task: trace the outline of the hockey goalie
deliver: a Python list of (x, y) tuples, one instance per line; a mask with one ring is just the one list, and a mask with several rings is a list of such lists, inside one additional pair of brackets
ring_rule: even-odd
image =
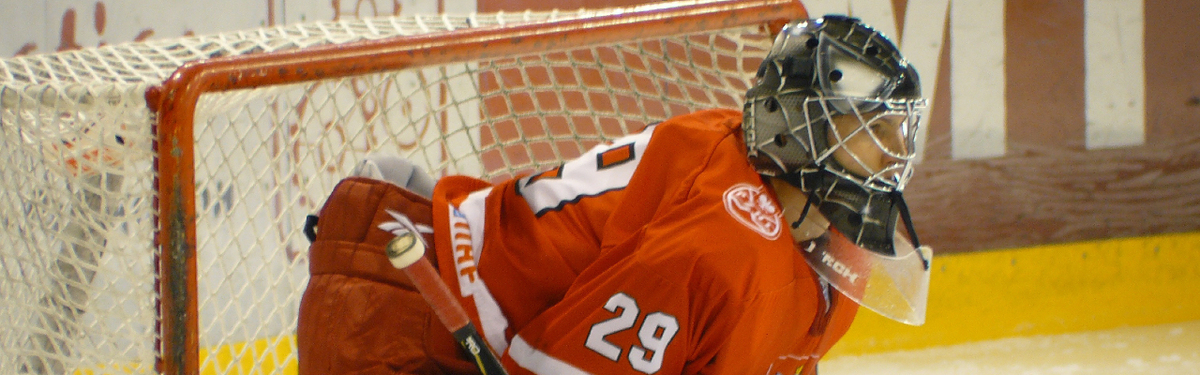
[(300, 374), (474, 374), (482, 371), (436, 318), (406, 275), (390, 265), (383, 248), (395, 235), (377, 227), (404, 220), (430, 246), (425, 255), (509, 374), (815, 374), (818, 360), (844, 335), (861, 306), (898, 321), (919, 326), (924, 320), (931, 252), (919, 244), (901, 193), (912, 175), (916, 126), (924, 104), (916, 71), (885, 36), (854, 18), (828, 16), (793, 22), (781, 31), (763, 62), (742, 110), (712, 109), (671, 118), (594, 149), (558, 167), (495, 184), (464, 176), (447, 176), (436, 182), (399, 158), (373, 157), (361, 163), (355, 175), (339, 183), (321, 211), (311, 251), (311, 280), (302, 301), (298, 333)]

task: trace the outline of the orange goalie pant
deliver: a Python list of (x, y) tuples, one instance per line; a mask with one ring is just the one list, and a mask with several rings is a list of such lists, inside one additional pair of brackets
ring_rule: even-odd
[[(383, 250), (393, 235), (376, 227), (381, 223), (395, 220), (384, 210), (402, 212), (415, 222), (431, 225), (431, 202), (425, 198), (389, 183), (353, 176), (340, 182), (321, 210), (315, 240), (310, 249), (310, 281), (300, 303), (297, 335), (299, 375), (351, 374), (478, 374), (478, 370), (466, 357), (446, 328), (436, 317), (404, 273), (391, 265)], [(431, 246), (425, 256), (436, 266), (436, 254)], [(432, 238), (427, 233), (425, 242), (432, 244)]]

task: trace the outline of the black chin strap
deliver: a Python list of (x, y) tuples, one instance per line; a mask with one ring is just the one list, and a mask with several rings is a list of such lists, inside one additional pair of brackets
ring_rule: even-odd
[(920, 243), (913, 225), (910, 213), (905, 200), (900, 192), (891, 192), (894, 196), (894, 201), (900, 211), (901, 218), (913, 243), (914, 249), (918, 254), (926, 270), (930, 268), (930, 263), (920, 251)]
[(805, 205), (803, 209), (799, 218), (791, 224), (792, 229), (797, 229), (801, 224), (807, 216), (813, 204), (814, 199), (816, 198), (815, 190), (811, 190), (808, 194)]
[[(896, 204), (907, 231), (913, 243), (914, 248), (920, 248), (920, 243), (913, 225), (910, 213), (906, 203), (901, 193), (895, 191), (891, 193)], [(893, 230), (889, 232), (895, 232)]]
[[(792, 229), (798, 228), (807, 216), (817, 196), (817, 187), (824, 178), (824, 173), (811, 173), (807, 174), (796, 174), (783, 178), (790, 184), (807, 193), (807, 198), (806, 203), (799, 218), (791, 224)], [(817, 165), (811, 165), (809, 169), (819, 169), (824, 167)], [(806, 183), (805, 179), (812, 180)]]

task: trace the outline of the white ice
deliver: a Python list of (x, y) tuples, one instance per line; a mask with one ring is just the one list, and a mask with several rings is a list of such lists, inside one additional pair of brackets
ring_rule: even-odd
[(1182, 323), (1123, 328), (1101, 331), (1041, 336), (1020, 337), (916, 350), (852, 356), (838, 356), (822, 360), (820, 367), (820, 375), (908, 375), (912, 374), (931, 375), (955, 374), (988, 375), (1120, 375), (1134, 374), (1181, 375), (1200, 374), (1200, 321)]

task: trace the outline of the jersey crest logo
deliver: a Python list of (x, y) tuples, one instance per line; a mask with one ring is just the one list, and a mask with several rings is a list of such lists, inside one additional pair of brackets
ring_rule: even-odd
[(724, 206), (730, 215), (742, 224), (769, 240), (774, 240), (778, 238), (782, 230), (782, 211), (778, 208), (762, 186), (758, 186), (742, 183), (730, 187), (723, 195)]

